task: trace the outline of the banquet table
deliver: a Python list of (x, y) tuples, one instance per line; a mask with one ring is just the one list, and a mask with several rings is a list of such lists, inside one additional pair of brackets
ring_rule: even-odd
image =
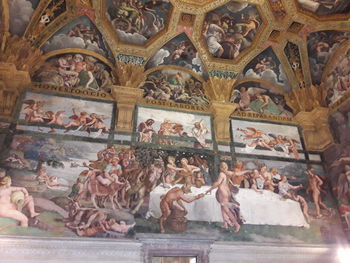
[[(241, 214), (245, 220), (245, 224), (260, 225), (277, 225), (286, 226), (309, 227), (309, 225), (305, 219), (300, 206), (298, 202), (289, 199), (285, 199), (279, 195), (270, 191), (263, 190), (263, 193), (259, 193), (251, 189), (240, 188), (238, 194), (236, 194), (235, 198), (240, 204)], [(186, 218), (191, 221), (222, 222), (222, 218), (220, 205), (216, 199), (216, 188), (211, 193), (206, 195), (202, 198), (196, 200), (191, 203), (183, 202), (188, 212)], [(149, 208), (148, 215), (158, 218), (161, 216), (160, 205), (161, 196), (166, 194), (173, 187), (180, 187), (183, 185), (177, 185), (167, 188), (166, 188), (159, 184), (150, 194)], [(185, 195), (188, 197), (193, 197), (206, 191), (211, 186), (202, 186), (200, 189), (193, 186), (191, 188), (191, 193)]]

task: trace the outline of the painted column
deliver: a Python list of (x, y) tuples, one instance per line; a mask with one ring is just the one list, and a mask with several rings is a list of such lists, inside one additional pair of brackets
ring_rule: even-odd
[(116, 132), (127, 132), (131, 133), (133, 128), (133, 119), (134, 111), (136, 104), (140, 102), (143, 97), (143, 90), (139, 89), (121, 86), (112, 86), (112, 95), (117, 103), (117, 113)]

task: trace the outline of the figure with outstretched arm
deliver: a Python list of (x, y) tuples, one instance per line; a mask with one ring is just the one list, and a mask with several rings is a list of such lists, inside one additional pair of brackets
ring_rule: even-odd
[(209, 194), (212, 190), (217, 188), (216, 197), (217, 201), (220, 203), (223, 220), (224, 223), (223, 228), (226, 229), (230, 226), (234, 227), (234, 231), (235, 233), (239, 231), (241, 226), (240, 225), (244, 223), (240, 216), (239, 205), (240, 205), (234, 198), (234, 194), (238, 192), (238, 188), (234, 186), (232, 190), (230, 189), (229, 184), (229, 173), (233, 173), (228, 171), (228, 167), (225, 162), (221, 162), (220, 167), (220, 173), (217, 181), (204, 193)]
[(28, 217), (20, 211), (22, 207), (29, 209), (30, 217), (33, 218), (39, 215), (39, 213), (36, 213), (34, 207), (34, 201), (32, 197), (25, 188), (21, 187), (15, 187), (11, 186), (11, 179), (8, 175), (0, 179), (0, 217), (12, 218), (20, 222), (20, 226), (24, 227), (28, 227)]
[(180, 188), (181, 187), (175, 187), (168, 191), (165, 195), (161, 197), (160, 207), (162, 214), (162, 215), (159, 220), (160, 226), (160, 232), (163, 233), (165, 232), (164, 225), (165, 220), (170, 216), (172, 210), (176, 209), (177, 206), (173, 203), (175, 202), (179, 205), (181, 209), (187, 213), (187, 210), (182, 201), (187, 202), (185, 203), (190, 203), (200, 198), (204, 197), (204, 194), (200, 194), (192, 198), (189, 198), (184, 195), (190, 193), (190, 189), (188, 186), (184, 185)]

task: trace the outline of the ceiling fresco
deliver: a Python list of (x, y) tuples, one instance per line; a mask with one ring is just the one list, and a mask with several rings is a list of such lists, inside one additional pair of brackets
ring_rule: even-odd
[(107, 11), (107, 15), (113, 26), (120, 40), (129, 43), (141, 45), (146, 43), (146, 42), (157, 34), (165, 27), (171, 11), (171, 5), (169, 1), (148, 1), (144, 0), (134, 1), (128, 1), (106, 0)]
[[(324, 80), (330, 81), (325, 74), (333, 57), (337, 55), (337, 52), (350, 38), (348, 18), (350, 6), (349, 1), (279, 0), (235, 0), (200, 0), (159, 0), (155, 1), (139, 0), (72, 1), (58, 0), (2, 0), (1, 30), (20, 37), (24, 37), (43, 52), (43, 61), (48, 61), (40, 68), (47, 70), (39, 73), (37, 63), (31, 73), (33, 80), (51, 84), (75, 87), (66, 75), (58, 73), (58, 60), (68, 54), (81, 54), (84, 63), (85, 57), (95, 59), (98, 66), (92, 68), (89, 60), (87, 64), (93, 76), (101, 75), (94, 80), (98, 84), (94, 89), (111, 90), (103, 87), (114, 85), (124, 85), (129, 77), (120, 77), (121, 72), (130, 72), (120, 68), (123, 64), (132, 64), (143, 68), (143, 84), (140, 76), (130, 80), (145, 91), (145, 97), (162, 100), (177, 101), (178, 94), (173, 93), (174, 84), (166, 84), (166, 88), (158, 88), (174, 76), (191, 76), (197, 95), (202, 98), (200, 104), (204, 104), (221, 97), (228, 103), (231, 95), (238, 84), (249, 81), (275, 87), (273, 93), (284, 97), (294, 90), (308, 88), (312, 85), (324, 86)], [(232, 80), (230, 88), (225, 88), (225, 95), (220, 95), (224, 87), (213, 83), (214, 78), (228, 78)], [(183, 96), (193, 96), (186, 77)], [(67, 71), (74, 71), (70, 61), (67, 65)], [(188, 104), (193, 98), (183, 98)], [(345, 94), (348, 88), (340, 93)]]
[(206, 15), (203, 29), (203, 33), (209, 53), (214, 57), (226, 59), (234, 59), (244, 50), (250, 47), (262, 22), (260, 16), (256, 7), (248, 3), (231, 1), (225, 5), (215, 9)]
[(350, 2), (347, 0), (297, 0), (298, 4), (300, 8), (306, 10), (315, 14), (319, 16), (324, 16), (336, 14), (341, 14), (348, 13), (350, 10)]

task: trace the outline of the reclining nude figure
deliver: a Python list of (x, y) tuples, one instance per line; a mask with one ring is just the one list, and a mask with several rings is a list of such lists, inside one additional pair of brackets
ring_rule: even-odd
[[(0, 217), (12, 218), (20, 222), (20, 226), (24, 227), (28, 227), (28, 217), (19, 210), (22, 210), (18, 207), (20, 206), (28, 209), (31, 219), (39, 215), (39, 213), (36, 213), (34, 207), (34, 202), (32, 196), (30, 196), (28, 192), (25, 188), (21, 187), (15, 187), (11, 186), (11, 178), (7, 176), (0, 179)], [(21, 201), (15, 199), (13, 194), (16, 192), (23, 192), (24, 198), (23, 203), (19, 204)], [(18, 198), (21, 199), (21, 197)]]

